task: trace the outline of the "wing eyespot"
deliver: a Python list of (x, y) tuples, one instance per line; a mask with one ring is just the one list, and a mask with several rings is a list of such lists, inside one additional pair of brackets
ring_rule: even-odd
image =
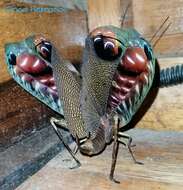
[(101, 35), (98, 35), (93, 38), (94, 49), (98, 57), (104, 60), (111, 61), (112, 61), (120, 57), (122, 52), (122, 49), (119, 42), (116, 39), (109, 37)]
[(39, 43), (35, 45), (36, 50), (40, 56), (49, 62), (51, 62), (51, 52), (52, 48), (51, 43), (45, 40), (44, 40)]

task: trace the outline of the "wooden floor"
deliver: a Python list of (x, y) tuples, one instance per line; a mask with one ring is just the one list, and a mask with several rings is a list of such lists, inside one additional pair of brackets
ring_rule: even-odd
[(70, 156), (67, 151), (64, 151), (51, 160), (47, 165), (17, 188), (17, 190), (71, 190), (75, 189), (80, 190), (108, 190), (112, 189), (119, 190), (123, 189), (128, 190), (181, 190), (183, 189), (183, 132), (158, 132), (141, 129), (134, 129), (129, 132), (132, 136), (136, 145), (134, 148), (136, 158), (144, 163), (144, 165), (138, 165), (133, 163), (127, 150), (122, 145), (120, 148), (116, 172), (116, 178), (122, 182), (119, 184), (115, 184), (108, 179), (111, 161), (111, 155), (112, 145), (108, 146), (102, 154), (94, 157), (90, 157), (82, 156), (79, 152), (77, 155), (82, 164), (81, 168), (71, 170), (67, 167), (74, 165), (74, 161), (69, 160)]

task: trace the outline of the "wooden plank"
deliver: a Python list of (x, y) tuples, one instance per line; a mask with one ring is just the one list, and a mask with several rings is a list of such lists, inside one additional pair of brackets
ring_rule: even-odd
[[(21, 141), (15, 144), (4, 151), (0, 153), (0, 190), (13, 190), (25, 180), (35, 173), (40, 169), (51, 159), (64, 149), (64, 146), (59, 139), (51, 126), (49, 126), (38, 131), (30, 135)], [(66, 143), (70, 143), (72, 141), (70, 135), (66, 132), (62, 133), (63, 137)]]
[(120, 6), (121, 8), (120, 0), (88, 0), (88, 18), (89, 32), (97, 27), (105, 25), (111, 25), (118, 26), (119, 28), (121, 21), (121, 13)]
[[(151, 1), (153, 0), (133, 0), (133, 18), (134, 28), (147, 38), (151, 38), (156, 31), (166, 18), (168, 16), (170, 17), (169, 22), (173, 23), (171, 25), (164, 36), (158, 44), (155, 49), (158, 54), (166, 56), (169, 55), (183, 55), (183, 43), (179, 43), (183, 40), (183, 29), (182, 24), (183, 14), (182, 3), (183, 5), (183, 0), (168, 0), (170, 1), (157, 0)], [(164, 30), (165, 29), (168, 23), (164, 26)]]
[(9, 12), (4, 8), (7, 6), (17, 7), (21, 6), (28, 7), (24, 5), (14, 4), (12, 2), (4, 5), (1, 1), (0, 8), (1, 6), (0, 13), (0, 27), (3, 32), (0, 37), (0, 41), (1, 45), (0, 48), (0, 82), (1, 83), (10, 79), (10, 77), (7, 71), (5, 63), (4, 50), (4, 44), (13, 42), (17, 42), (24, 39), (29, 36), (35, 34), (41, 34), (43, 35), (55, 43), (57, 43), (57, 48), (58, 46), (60, 52), (65, 58), (70, 60), (73, 62), (81, 62), (82, 56), (82, 52), (85, 40), (87, 33), (87, 29), (86, 16), (85, 12), (79, 11), (68, 11), (61, 13), (43, 13), (35, 12), (21, 13)]
[[(141, 120), (137, 123), (136, 127), (144, 128), (148, 128), (156, 130), (165, 130), (182, 131), (183, 129), (183, 109), (182, 111), (183, 103), (183, 91), (182, 93), (183, 84), (180, 84), (175, 86), (169, 87), (160, 88), (159, 90), (154, 88), (149, 95), (144, 103), (142, 107), (139, 111), (140, 113), (136, 116), (140, 115)], [(159, 64), (161, 68), (164, 68), (169, 67), (183, 63), (183, 59), (182, 57), (179, 57), (175, 58), (163, 58), (159, 59)], [(145, 111), (144, 115), (141, 113)]]
[(183, 57), (163, 57), (165, 58), (160, 58), (159, 57), (158, 62), (161, 68), (171, 67), (172, 66), (179, 65), (183, 64)]
[(50, 125), (49, 118), (56, 114), (47, 107), (26, 92), (19, 86), (13, 81), (9, 81), (3, 85), (0, 85), (0, 152), (2, 151), (11, 145), (21, 140), (32, 133), (46, 126)]
[(70, 190), (77, 189), (82, 190), (86, 189), (91, 190), (119, 190), (123, 189), (128, 190), (158, 190), (156, 189), (165, 190), (182, 190), (183, 182), (183, 155), (182, 151), (183, 141), (183, 133), (155, 132), (148, 130), (143, 130), (137, 129), (130, 132), (130, 133), (134, 139), (134, 143), (138, 146), (134, 147), (134, 151), (136, 158), (144, 163), (143, 165), (134, 164), (132, 161), (128, 151), (121, 144), (118, 156), (115, 177), (122, 182), (119, 184), (112, 183), (108, 178), (111, 162), (112, 145), (108, 146), (106, 150), (102, 154), (92, 157), (81, 156), (78, 152), (77, 156), (82, 164), (80, 168), (71, 170), (67, 167), (75, 166), (75, 162), (71, 158), (68, 152), (62, 152), (37, 173), (31, 177), (15, 190), (30, 190), (38, 188), (41, 190), (63, 190)]

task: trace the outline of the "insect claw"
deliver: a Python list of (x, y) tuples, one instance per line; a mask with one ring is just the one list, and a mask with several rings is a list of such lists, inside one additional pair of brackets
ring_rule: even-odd
[(120, 181), (119, 181), (115, 179), (114, 180), (114, 176), (109, 176), (109, 179), (113, 182), (119, 184), (120, 184)]
[(87, 141), (87, 138), (86, 138), (79, 140), (79, 144), (82, 144)]
[(77, 161), (76, 160), (77, 165), (73, 167), (69, 167), (69, 169), (76, 169), (80, 167), (81, 165), (81, 163)]

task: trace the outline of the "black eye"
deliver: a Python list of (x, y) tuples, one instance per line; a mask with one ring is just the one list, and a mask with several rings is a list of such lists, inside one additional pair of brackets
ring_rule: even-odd
[(122, 52), (122, 50), (120, 46), (118, 41), (115, 39), (114, 39), (100, 35), (95, 37), (94, 37), (93, 41), (94, 45), (95, 53), (96, 51), (97, 56), (104, 60), (106, 60), (110, 61), (114, 60), (120, 56)]
[(36, 49), (39, 54), (46, 60), (50, 62), (51, 62), (51, 50), (52, 46), (51, 46), (50, 42), (44, 41), (42, 42), (36, 46)]
[(145, 39), (143, 37), (139, 38), (141, 39), (145, 42), (144, 47), (144, 51), (146, 55), (148, 60), (151, 61), (152, 59), (152, 51), (150, 47), (149, 48), (147, 44), (149, 44), (149, 42)]
[(144, 45), (144, 51), (149, 61), (153, 60), (152, 59), (152, 55), (148, 47), (146, 46), (148, 45)]
[(14, 65), (16, 65), (16, 58), (15, 53), (14, 55), (11, 51), (8, 57), (8, 60), (9, 64)]

